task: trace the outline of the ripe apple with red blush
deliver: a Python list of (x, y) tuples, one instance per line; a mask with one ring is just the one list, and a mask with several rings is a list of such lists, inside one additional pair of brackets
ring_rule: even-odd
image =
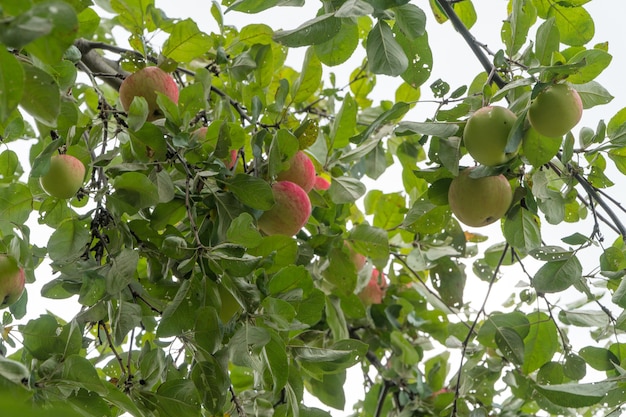
[(308, 193), (313, 189), (316, 181), (316, 175), (315, 168), (312, 161), (306, 153), (302, 151), (298, 151), (291, 159), (289, 162), (289, 168), (277, 174), (277, 181), (290, 181), (298, 185)]
[(306, 192), (298, 185), (289, 181), (278, 181), (272, 185), (272, 191), (275, 202), (274, 206), (262, 214), (258, 220), (258, 225), (261, 231), (269, 235), (281, 234), (280, 235), (292, 236), (298, 233), (307, 222), (311, 214), (312, 209), (310, 200)]
[(376, 268), (371, 271), (372, 273), (370, 279), (366, 287), (361, 290), (358, 295), (359, 297), (366, 306), (374, 304), (378, 304), (382, 303), (386, 290), (388, 285), (384, 273)]
[(134, 98), (138, 96), (146, 98), (149, 110), (147, 120), (152, 121), (165, 117), (157, 104), (158, 93), (162, 93), (175, 103), (178, 103), (179, 93), (178, 87), (173, 77), (158, 67), (150, 66), (142, 69), (128, 76), (122, 83), (119, 90), (119, 94), (120, 100), (125, 111), (128, 111)]
[(86, 171), (84, 164), (76, 157), (66, 154), (52, 156), (50, 160), (50, 166), (48, 172), (40, 177), (40, 184), (44, 191), (51, 196), (61, 199), (67, 199), (72, 198), (76, 194), (83, 184)]

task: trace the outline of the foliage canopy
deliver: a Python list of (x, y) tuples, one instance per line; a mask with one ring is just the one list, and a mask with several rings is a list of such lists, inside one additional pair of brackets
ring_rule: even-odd
[[(303, 404), (305, 390), (330, 407), (344, 409), (346, 369), (361, 364), (365, 375), (364, 400), (354, 406), (357, 416), (619, 415), (626, 398), (626, 350), (620, 341), (626, 328), (626, 230), (617, 213), (624, 207), (607, 191), (626, 174), (626, 111), (558, 138), (542, 137), (527, 126), (529, 102), (554, 82), (566, 82), (580, 94), (584, 109), (608, 103), (614, 97), (594, 79), (612, 62), (606, 44), (591, 45), (595, 23), (585, 8), (587, 1), (509, 0), (497, 52), (486, 50), (469, 32), (477, 17), (471, 1), (430, 0), (429, 5), (400, 0), (326, 0), (316, 15), (291, 30), (275, 30), (262, 22), (234, 28), (229, 12), (256, 13), (284, 6), (302, 7), (304, 0), (214, 0), (210, 7), (217, 31), (205, 34), (192, 19), (170, 19), (150, 0), (3, 1), (0, 9), (0, 250), (16, 258), (33, 283), (41, 263), (48, 260), (54, 273), (40, 295), (50, 299), (69, 299), (81, 304), (79, 313), (67, 323), (51, 313), (27, 319), (28, 291), (3, 314), (0, 366), (1, 408), (9, 414), (148, 417), (239, 416), (324, 417), (330, 413)], [(475, 167), (472, 176), (505, 175), (515, 191), (513, 204), (490, 237), (462, 225), (452, 216), (446, 196), (451, 181), (471, 160), (462, 144), (463, 127), (472, 112), (495, 102), (516, 113), (506, 150), (522, 150), (504, 165)], [(256, 221), (275, 204), (271, 184), (299, 150), (305, 151), (330, 187), (309, 192), (313, 213), (295, 237), (260, 233)], [(452, 90), (447, 81), (429, 79), (434, 63), (425, 23), (432, 18), (450, 27), (450, 36), (462, 35), (485, 69), (470, 85)], [(161, 94), (156, 101), (164, 118), (149, 122), (146, 99), (136, 99), (126, 114), (119, 102), (119, 86), (127, 75), (152, 64), (172, 73), (180, 89), (178, 103)], [(71, 201), (48, 196), (38, 184), (56, 153), (73, 154), (88, 168), (86, 183)], [(401, 78), (394, 101), (374, 102), (371, 93), (380, 74)], [(402, 193), (366, 189), (365, 178), (378, 179), (392, 166), (399, 171)], [(415, 120), (412, 110), (426, 85), (439, 103), (435, 114)], [(357, 54), (366, 57), (345, 86), (337, 85), (331, 71)], [(33, 244), (27, 221), (31, 215), (52, 231), (45, 248)], [(500, 286), (509, 296), (496, 311), (485, 307), (492, 289)], [(362, 294), (374, 273), (385, 296), (373, 302)], [(285, 65), (289, 49), (307, 48), (299, 70)], [(124, 30), (132, 50), (118, 47), (113, 31)], [(14, 146), (29, 146), (29, 161), (20, 161)], [(581, 224), (575, 234), (560, 233), (567, 224)], [(227, 166), (232, 151), (238, 151), (235, 168)], [(617, 236), (607, 245), (602, 235)]]

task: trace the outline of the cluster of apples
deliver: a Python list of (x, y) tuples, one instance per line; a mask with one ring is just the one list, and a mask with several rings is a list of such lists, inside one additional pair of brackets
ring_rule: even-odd
[(24, 290), (25, 284), (25, 273), (23, 268), (19, 266), (17, 261), (11, 256), (4, 254), (0, 254), (0, 309), (5, 308), (15, 303), (21, 296)]
[(327, 189), (330, 184), (325, 179), (317, 176), (313, 163), (307, 154), (300, 149), (289, 161), (289, 167), (277, 175), (276, 182), (271, 186), (275, 202), (274, 206), (259, 217), (258, 222), (259, 229), (268, 235), (279, 234), (293, 236), (307, 223), (311, 214), (312, 208), (308, 193), (313, 189)]
[[(451, 210), (460, 221), (471, 227), (482, 227), (497, 221), (505, 215), (512, 203), (513, 193), (508, 180), (502, 175), (473, 178), (471, 174), (473, 167), (461, 172), (451, 183), (448, 194), (448, 200)], [(495, 166), (505, 164), (517, 155), (519, 148), (511, 152), (505, 151), (509, 136), (517, 117), (511, 110), (498, 106), (486, 106), (476, 111), (468, 120), (463, 133), (464, 144), (469, 154), (478, 162), (487, 166)], [(564, 83), (549, 85), (533, 99), (528, 110), (529, 129), (533, 129), (542, 136), (551, 137), (562, 136), (571, 130), (582, 118), (582, 102), (578, 92)]]

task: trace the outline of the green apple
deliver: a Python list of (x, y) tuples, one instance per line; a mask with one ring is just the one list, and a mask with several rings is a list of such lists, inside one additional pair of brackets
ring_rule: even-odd
[(528, 119), (532, 127), (540, 134), (549, 137), (557, 137), (562, 136), (571, 130), (581, 120), (583, 108), (581, 98), (577, 91), (566, 84), (554, 84), (539, 93), (531, 103), (528, 113)]
[(275, 203), (269, 210), (264, 212), (259, 218), (258, 223), (259, 229), (268, 235), (273, 235), (277, 234), (291, 236), (295, 235), (307, 222), (311, 214), (312, 209), (310, 200), (306, 192), (298, 185), (289, 181), (280, 181), (273, 184), (272, 189)]
[(370, 280), (367, 285), (358, 295), (359, 297), (365, 305), (378, 304), (382, 303), (386, 291), (387, 285), (385, 276), (382, 272), (377, 269), (373, 269), (371, 275)]
[(501, 165), (509, 161), (517, 154), (518, 150), (507, 153), (505, 150), (510, 132), (516, 120), (516, 116), (513, 112), (506, 108), (498, 106), (487, 106), (479, 109), (470, 117), (466, 124), (463, 135), (464, 144), (469, 154), (478, 162), (484, 165), (491, 166)]
[(23, 292), (25, 284), (25, 276), (24, 269), (20, 267), (15, 259), (5, 254), (0, 254), (0, 309), (5, 308), (15, 303), (21, 296)]
[(148, 104), (149, 113), (147, 118), (148, 122), (165, 117), (157, 105), (157, 91), (165, 95), (175, 103), (178, 103), (179, 93), (178, 87), (173, 77), (158, 67), (153, 66), (146, 67), (128, 76), (122, 83), (119, 90), (120, 100), (125, 111), (128, 111), (133, 100), (137, 95), (145, 98)]
[(512, 203), (513, 195), (511, 187), (507, 179), (502, 175), (482, 177), (474, 179), (469, 176), (473, 168), (467, 168), (451, 181), (448, 193), (448, 199), (451, 210), (459, 221), (470, 227), (482, 227), (495, 222), (504, 216)]
[(307, 154), (302, 151), (298, 151), (292, 158), (288, 169), (281, 172), (277, 175), (277, 181), (290, 181), (300, 186), (308, 193), (314, 187), (316, 179), (315, 167)]
[(83, 184), (86, 171), (84, 164), (78, 158), (65, 154), (52, 156), (50, 160), (50, 167), (48, 172), (40, 177), (40, 184), (44, 191), (51, 196), (61, 199), (68, 199), (72, 197), (76, 194)]

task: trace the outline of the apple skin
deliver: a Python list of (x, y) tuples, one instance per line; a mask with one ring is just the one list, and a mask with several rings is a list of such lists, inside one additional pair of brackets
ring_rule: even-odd
[(532, 127), (540, 134), (549, 137), (559, 137), (565, 134), (578, 124), (582, 116), (583, 107), (581, 98), (577, 91), (565, 84), (555, 84), (540, 92), (531, 103), (528, 113), (528, 119)]
[(289, 168), (279, 173), (277, 176), (277, 181), (290, 181), (297, 184), (304, 189), (305, 192), (310, 192), (313, 188), (315, 184), (316, 178), (315, 168), (310, 158), (303, 151), (299, 151), (291, 158)]
[(319, 176), (316, 176), (314, 182), (313, 188), (316, 190), (324, 191), (329, 189), (331, 184), (328, 180), (323, 177)]
[(311, 214), (312, 209), (310, 200), (306, 192), (298, 185), (289, 181), (280, 181), (273, 184), (272, 189), (275, 202), (273, 207), (261, 215), (258, 221), (258, 225), (261, 231), (268, 235), (280, 234), (281, 235), (292, 236), (299, 232), (307, 222)]
[(379, 304), (382, 303), (386, 290), (387, 286), (385, 275), (377, 269), (373, 269), (370, 280), (367, 285), (358, 295), (359, 297), (365, 305)]
[(0, 309), (5, 308), (15, 303), (21, 296), (23, 292), (25, 284), (25, 276), (24, 269), (20, 267), (15, 259), (5, 254), (0, 254)]
[(507, 179), (503, 175), (483, 177), (475, 179), (468, 176), (474, 168), (467, 168), (452, 180), (448, 193), (448, 197), (450, 208), (459, 221), (470, 227), (482, 227), (495, 222), (504, 216), (512, 203), (513, 195), (511, 187)]
[(44, 191), (51, 196), (61, 199), (67, 199), (72, 198), (76, 194), (83, 184), (86, 171), (84, 164), (77, 158), (73, 156), (65, 154), (51, 156), (50, 162), (50, 169), (46, 174), (40, 177), (40, 184)]
[(161, 92), (171, 99), (174, 103), (178, 103), (179, 93), (178, 87), (173, 77), (158, 67), (153, 66), (146, 67), (128, 76), (122, 83), (119, 90), (120, 100), (125, 111), (128, 111), (135, 96), (140, 96), (145, 98), (148, 104), (149, 111), (147, 121), (153, 121), (164, 117), (157, 104), (157, 92)]
[(498, 106), (487, 106), (479, 109), (469, 118), (465, 127), (463, 135), (464, 144), (469, 154), (478, 162), (484, 165), (491, 166), (501, 165), (509, 161), (517, 154), (518, 150), (510, 153), (505, 153), (505, 149), (509, 134), (517, 117), (513, 112), (506, 108)]

